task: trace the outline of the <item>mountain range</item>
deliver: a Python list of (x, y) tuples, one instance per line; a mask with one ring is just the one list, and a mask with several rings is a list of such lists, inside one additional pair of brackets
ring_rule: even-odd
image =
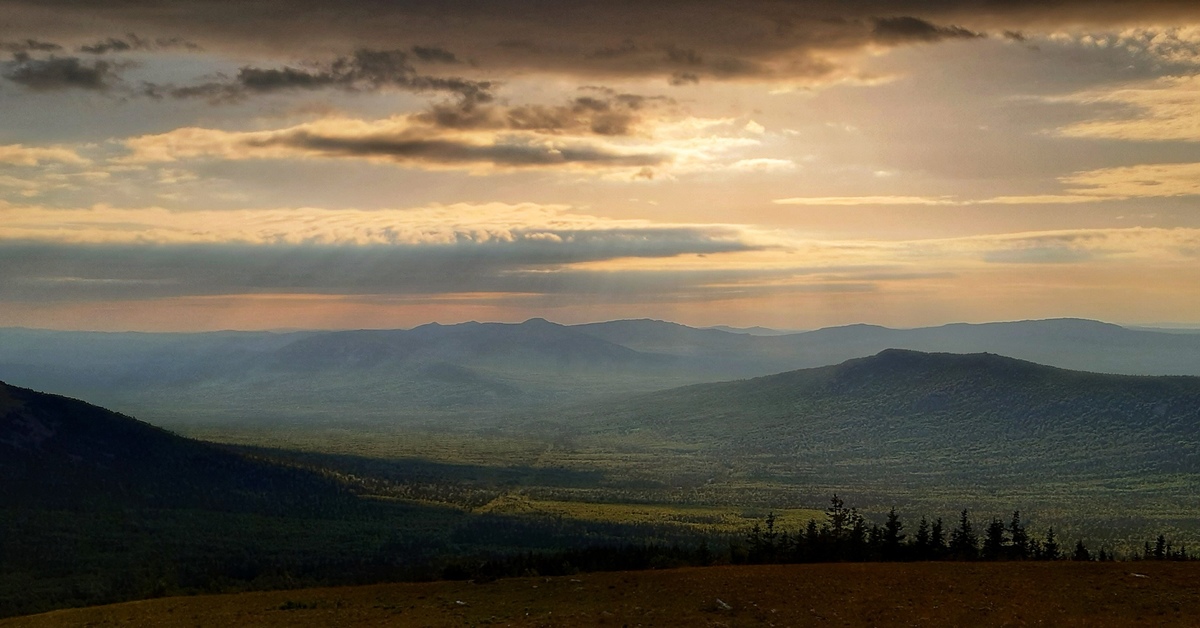
[(516, 409), (657, 390), (688, 384), (755, 377), (794, 369), (828, 365), (894, 348), (955, 353), (990, 352), (1064, 368), (1132, 375), (1200, 375), (1200, 335), (1131, 329), (1094, 321), (1071, 319), (954, 325), (903, 330), (864, 324), (776, 335), (696, 328), (655, 320), (627, 320), (567, 326), (533, 318), (521, 324), (482, 323), (430, 324), (406, 330), (267, 332), (225, 332), (182, 334), (72, 332), (0, 328), (0, 378), (16, 384), (83, 397), (166, 426), (209, 421), (433, 422), (509, 412)]

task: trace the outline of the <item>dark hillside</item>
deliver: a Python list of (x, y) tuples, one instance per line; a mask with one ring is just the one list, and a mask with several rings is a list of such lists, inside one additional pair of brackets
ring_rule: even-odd
[(257, 461), (213, 445), (186, 439), (128, 417), (73, 399), (0, 384), (0, 478), (0, 493), (6, 506), (82, 509), (91, 506), (118, 505), (272, 511), (346, 500), (338, 486), (313, 473)]

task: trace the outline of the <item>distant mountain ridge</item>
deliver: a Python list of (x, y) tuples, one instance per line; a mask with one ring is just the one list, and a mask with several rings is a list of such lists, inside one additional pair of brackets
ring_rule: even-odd
[(505, 413), (514, 409), (665, 389), (686, 384), (739, 379), (838, 363), (893, 348), (952, 353), (988, 352), (1070, 369), (1141, 375), (1200, 375), (1200, 335), (1127, 329), (1098, 321), (1067, 319), (952, 325), (904, 330), (868, 325), (853, 325), (771, 336), (691, 327), (658, 320), (624, 320), (568, 326), (533, 318), (521, 324), (491, 323), (431, 324), (405, 330), (270, 332), (220, 332), (193, 334), (106, 333), (0, 329), (0, 378), (25, 386), (79, 396), (161, 423), (199, 420), (248, 421), (282, 419), (342, 421), (436, 421), (453, 416)]

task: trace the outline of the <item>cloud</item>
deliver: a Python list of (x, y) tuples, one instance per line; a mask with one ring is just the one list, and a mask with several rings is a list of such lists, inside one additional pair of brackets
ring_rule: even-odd
[(646, 220), (610, 219), (572, 211), (570, 207), (558, 205), (488, 203), (478, 205), (462, 204), (395, 210), (334, 210), (313, 208), (175, 212), (157, 208), (126, 209), (98, 206), (84, 210), (0, 205), (0, 241), (38, 241), (89, 244), (205, 244), (280, 245), (438, 245), (500, 243), (525, 241), (587, 244), (605, 240), (622, 255), (642, 255), (664, 242), (692, 253), (755, 248), (744, 231), (729, 225), (662, 224)]
[(115, 37), (109, 37), (91, 44), (83, 45), (78, 48), (78, 52), (97, 55), (135, 51), (143, 51), (169, 49), (185, 49), (198, 52), (201, 48), (198, 44), (177, 37), (169, 38), (161, 37), (152, 40), (130, 33), (121, 38)]
[(111, 88), (118, 78), (117, 73), (118, 66), (106, 61), (98, 60), (89, 63), (75, 57), (61, 57), (53, 56), (43, 59), (35, 59), (24, 53), (17, 53), (13, 61), (5, 63), (2, 74), (6, 79), (35, 91), (54, 91), (68, 89), (80, 89), (92, 91), (105, 91)]
[(919, 18), (908, 16), (876, 18), (872, 32), (873, 38), (881, 43), (894, 45), (912, 42), (935, 42), (947, 39), (969, 39), (985, 37), (982, 33), (975, 32), (958, 26), (939, 26)]
[(297, 132), (257, 142), (248, 142), (247, 146), (257, 148), (286, 147), (304, 153), (326, 156), (340, 156), (387, 160), (403, 163), (426, 163), (453, 166), (457, 165), (486, 164), (504, 168), (539, 167), (566, 165), (636, 167), (660, 165), (669, 159), (663, 154), (620, 152), (608, 147), (579, 142), (562, 144), (519, 138), (508, 141), (479, 144), (461, 140), (380, 135), (357, 137), (336, 137)]
[(456, 64), (462, 62), (452, 52), (435, 46), (418, 46), (412, 46), (412, 53), (419, 59), (426, 62)]
[[(719, 0), (678, 3), (651, 2), (551, 3), (544, 0), (519, 0), (498, 4), (471, 0), (435, 7), (416, 2), (347, 4), (324, 0), (247, 0), (233, 12), (220, 2), (168, 0), (153, 12), (133, 0), (91, 4), (71, 1), (51, 9), (31, 0), (5, 0), (14, 33), (52, 22), (57, 33), (72, 34), (89, 31), (98, 23), (119, 25), (134, 32), (179, 32), (213, 50), (262, 53), (275, 58), (318, 58), (323, 51), (361, 47), (385, 51), (404, 41), (409, 54), (423, 63), (455, 63), (465, 59), (491, 77), (508, 77), (533, 72), (601, 77), (656, 77), (681, 86), (705, 80), (753, 80), (828, 81), (850, 74), (845, 58), (866, 48), (973, 36), (979, 28), (998, 23), (1010, 29), (1024, 27), (1042, 15), (1019, 3), (993, 3), (985, 12), (970, 2), (908, 2), (811, 0), (800, 4), (754, 0), (733, 4)], [(1105, 13), (1076, 8), (1065, 10), (1073, 17)], [(426, 45), (431, 33), (437, 33), (437, 45)]]
[[(463, 81), (501, 80), (536, 73), (604, 78), (655, 78), (680, 87), (707, 80), (779, 82), (795, 88), (852, 80), (864, 51), (878, 52), (879, 47), (975, 38), (986, 31), (1016, 35), (1052, 33), (1062, 29), (1113, 28), (1120, 30), (1151, 24), (1176, 24), (1200, 16), (1193, 3), (1165, 0), (1097, 5), (1084, 0), (1059, 0), (1041, 3), (950, 0), (889, 2), (884, 0), (779, 2), (772, 0), (668, 2), (551, 3), (544, 0), (514, 0), (500, 4), (468, 0), (435, 7), (417, 2), (341, 3), (330, 0), (245, 0), (235, 12), (216, 0), (163, 0), (153, 12), (136, 0), (118, 0), (101, 3), (0, 0), (8, 32), (42, 34), (66, 41), (81, 41), (91, 50), (113, 52), (138, 46), (131, 36), (95, 39), (97, 24), (138, 33), (173, 33), (228, 58), (323, 59), (333, 50), (403, 51), (414, 63), (451, 65), (464, 71)], [(153, 93), (210, 98), (239, 86), (235, 81), (157, 86)], [(316, 75), (331, 71), (326, 68), (290, 67)], [(279, 67), (247, 66), (256, 69), (286, 71)]]
[(797, 169), (797, 164), (793, 161), (789, 159), (767, 158), (738, 159), (727, 167), (731, 170), (741, 172), (777, 172), (792, 171)]
[(1132, 141), (1174, 141), (1193, 142), (1200, 141), (1200, 75), (1166, 77), (1150, 82), (1102, 91), (1088, 91), (1054, 99), (1055, 102), (1072, 102), (1087, 105), (1104, 104), (1120, 106), (1119, 113), (1112, 118), (1080, 122), (1059, 129), (1059, 135), (1078, 138), (1112, 139)]
[[(403, 50), (379, 50), (359, 48), (350, 55), (338, 57), (328, 62), (313, 64), (309, 67), (264, 68), (244, 65), (232, 80), (215, 81), (189, 86), (162, 85), (149, 83), (144, 88), (144, 93), (152, 97), (199, 98), (215, 103), (236, 102), (252, 95), (333, 88), (349, 91), (373, 91), (390, 88), (419, 92), (451, 92), (467, 103), (484, 103), (492, 100), (493, 83), (456, 77), (440, 77), (420, 74), (409, 62), (409, 53)], [(425, 55), (436, 57), (439, 49), (421, 48)]]
[(28, 147), (20, 144), (0, 145), (0, 164), (4, 164), (24, 166), (33, 166), (49, 162), (83, 165), (90, 162), (70, 148), (58, 147)]
[(1200, 163), (1167, 163), (1163, 164), (1143, 164), (1132, 166), (1099, 169), (1077, 173), (1061, 179), (1065, 184), (1079, 186), (1068, 191), (1083, 196), (1117, 199), (1200, 195)]
[(594, 87), (584, 89), (590, 94), (574, 98), (566, 105), (550, 105), (532, 104), (516, 106), (487, 105), (474, 102), (439, 103), (414, 118), (422, 122), (443, 128), (463, 130), (475, 129), (527, 131), (552, 134), (592, 134), (606, 136), (622, 136), (632, 134), (652, 111), (674, 103), (670, 99), (617, 92)]
[(447, 131), (404, 116), (371, 122), (343, 119), (329, 119), (274, 131), (230, 132), (211, 129), (183, 128), (163, 134), (137, 137), (124, 142), (133, 152), (124, 160), (131, 163), (168, 162), (186, 158), (257, 159), (353, 158), (424, 168), (484, 169), (555, 168), (638, 168), (663, 164), (671, 160), (670, 154), (627, 147), (585, 138), (559, 138), (526, 132), (465, 132)]
[(0, 42), (0, 51), (12, 53), (31, 52), (53, 52), (61, 50), (62, 46), (56, 43), (41, 41), (33, 39), (27, 39), (19, 41), (8, 41)]
[(722, 225), (665, 224), (639, 220), (614, 220), (572, 212), (561, 206), (487, 204), (446, 206), (384, 211), (298, 209), (227, 212), (173, 212), (157, 209), (116, 209), (103, 206), (84, 210), (59, 210), (31, 207), (0, 206), (0, 294), (21, 298), (99, 297), (110, 298), (254, 293), (279, 291), (330, 294), (432, 293), (473, 291), (502, 292), (543, 290), (559, 281), (546, 275), (578, 263), (634, 257), (665, 258), (688, 254), (713, 254), (762, 249), (741, 229)]
[(105, 207), (65, 210), (0, 204), (0, 297), (14, 303), (113, 301), (233, 295), (313, 295), (389, 299), (550, 299), (547, 303), (597, 299), (604, 303), (712, 302), (820, 292), (849, 293), (926, 290), (998, 281), (997, 269), (1106, 268), (1194, 268), (1200, 248), (1200, 229), (1091, 229), (920, 240), (813, 240), (789, 233), (718, 224), (680, 224), (605, 218), (554, 205), (492, 203), (374, 211), (303, 208), (189, 212)]
[(79, 47), (80, 52), (99, 55), (114, 52), (124, 52), (134, 50), (140, 50), (149, 49), (150, 43), (134, 35), (130, 35), (127, 39), (111, 38), (92, 44)]
[(1079, 172), (1057, 178), (1065, 187), (1063, 194), (1012, 195), (973, 199), (948, 196), (896, 196), (800, 197), (776, 199), (772, 203), (788, 205), (823, 206), (903, 205), (956, 206), (981, 205), (1005, 205), (1074, 204), (1142, 198), (1158, 198), (1200, 195), (1200, 163), (1181, 163), (1149, 164), (1097, 169)]
[(776, 204), (787, 205), (826, 206), (892, 205), (955, 205), (960, 203), (948, 197), (899, 196), (843, 196), (839, 197), (797, 197), (778, 199), (771, 201)]

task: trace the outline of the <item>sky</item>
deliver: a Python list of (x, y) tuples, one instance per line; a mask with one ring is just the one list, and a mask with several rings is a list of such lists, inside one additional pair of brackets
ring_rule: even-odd
[(1200, 323), (1200, 3), (964, 0), (891, 1), (671, 0), (608, 1), (222, 0), (0, 0), (0, 326), (103, 330), (190, 331), (219, 329), (404, 328), (429, 322), (518, 321), (537, 316), (566, 324), (624, 318), (799, 329), (864, 322), (898, 327), (1072, 316), (1141, 325)]

